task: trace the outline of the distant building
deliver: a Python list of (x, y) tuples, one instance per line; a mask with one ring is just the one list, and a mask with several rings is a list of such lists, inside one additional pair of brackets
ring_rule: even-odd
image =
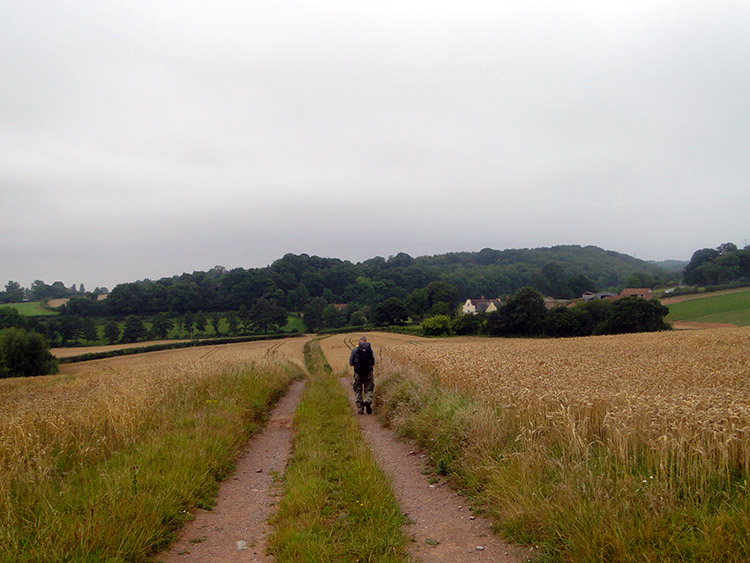
[(586, 292), (582, 294), (583, 301), (586, 302), (594, 300), (609, 299), (613, 299), (618, 297), (616, 293), (606, 292), (600, 292), (594, 293), (590, 292)]
[(502, 303), (501, 299), (487, 299), (483, 296), (479, 299), (467, 299), (462, 308), (463, 315), (464, 314), (490, 313), (498, 310)]
[(650, 288), (624, 288), (620, 293), (619, 298), (632, 297), (637, 297), (642, 298), (648, 300), (653, 299), (654, 295)]

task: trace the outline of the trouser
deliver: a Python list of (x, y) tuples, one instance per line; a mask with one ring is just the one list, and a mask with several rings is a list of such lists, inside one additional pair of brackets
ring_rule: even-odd
[(372, 402), (374, 387), (374, 381), (373, 372), (372, 370), (365, 374), (360, 374), (354, 371), (354, 379), (353, 386), (356, 402), (356, 406), (358, 410), (362, 410), (365, 402)]

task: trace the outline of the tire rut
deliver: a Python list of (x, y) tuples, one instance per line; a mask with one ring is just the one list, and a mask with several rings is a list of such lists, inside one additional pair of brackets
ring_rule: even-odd
[(375, 415), (356, 415), (351, 375), (346, 375), (339, 381), (347, 388), (353, 415), (357, 417), (363, 435), (380, 467), (392, 480), (395, 495), (402, 510), (409, 520), (404, 531), (413, 539), (409, 547), (410, 554), (416, 561), (461, 563), (466, 562), (514, 562), (527, 561), (522, 548), (507, 543), (493, 533), (491, 523), (483, 517), (473, 514), (467, 505), (467, 500), (452, 491), (446, 482), (430, 483), (426, 476), (429, 470), (426, 458), (414, 443), (400, 439), (390, 430), (380, 425)]
[(276, 497), (281, 490), (277, 488), (276, 477), (283, 474), (291, 451), (292, 417), (299, 401), (304, 385), (303, 381), (294, 381), (272, 411), (268, 425), (262, 432), (251, 438), (232, 476), (221, 484), (214, 508), (210, 511), (196, 509), (195, 519), (184, 527), (178, 538), (167, 551), (154, 558), (155, 561), (174, 562), (273, 562), (273, 558), (265, 554), (268, 534), (271, 528), (267, 521), (275, 511)]

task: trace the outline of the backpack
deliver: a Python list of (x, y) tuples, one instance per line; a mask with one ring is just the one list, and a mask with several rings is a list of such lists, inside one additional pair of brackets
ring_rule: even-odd
[(372, 350), (369, 346), (363, 349), (362, 347), (358, 346), (356, 347), (353, 362), (354, 371), (360, 373), (369, 371), (369, 368), (375, 363), (370, 359), (374, 360)]

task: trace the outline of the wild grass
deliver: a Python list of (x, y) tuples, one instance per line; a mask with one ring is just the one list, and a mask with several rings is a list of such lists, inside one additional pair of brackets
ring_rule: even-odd
[(401, 529), (404, 520), (393, 495), (389, 481), (377, 467), (368, 448), (364, 443), (344, 390), (337, 377), (331, 373), (316, 342), (306, 350), (309, 378), (294, 418), (293, 453), (285, 475), (284, 494), (278, 512), (273, 521), (274, 531), (270, 541), (270, 553), (279, 561), (307, 562), (362, 561), (383, 562), (408, 560), (405, 554), (405, 539)]
[(383, 352), (392, 362), (381, 362), (381, 377), (375, 398), (386, 419), (400, 431), (417, 439), (430, 452), (431, 460), (493, 515), (504, 535), (516, 542), (539, 545), (546, 560), (597, 561), (750, 561), (750, 497), (748, 487), (750, 464), (750, 332), (744, 329), (540, 341), (499, 340), (429, 344)]
[(300, 370), (290, 365), (237, 363), (228, 360), (183, 364), (146, 364), (129, 369), (82, 376), (65, 375), (6, 381), (0, 390), (0, 551), (1, 561), (146, 561), (149, 555), (165, 547), (195, 505), (210, 506), (219, 481), (228, 475), (241, 445), (260, 427), (271, 405)]
[(740, 326), (750, 326), (750, 290), (739, 292), (720, 294), (687, 300), (669, 305), (670, 312), (666, 319), (668, 322), (681, 321), (707, 322), (718, 323), (728, 323)]

